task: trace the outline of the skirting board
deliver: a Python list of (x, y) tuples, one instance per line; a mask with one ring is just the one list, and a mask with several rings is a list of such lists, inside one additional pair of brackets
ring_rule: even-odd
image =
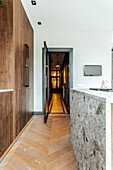
[(43, 112), (34, 112), (34, 115), (44, 115)]

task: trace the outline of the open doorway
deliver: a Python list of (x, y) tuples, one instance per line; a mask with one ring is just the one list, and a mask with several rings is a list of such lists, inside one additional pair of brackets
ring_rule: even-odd
[(42, 83), (43, 87), (42, 91), (43, 97), (43, 108), (44, 120), (45, 124), (47, 120), (49, 114), (69, 114), (70, 112), (70, 88), (74, 87), (73, 86), (73, 49), (71, 48), (47, 48), (47, 45), (45, 41), (44, 43), (44, 47), (42, 50), (42, 76), (43, 74)]
[(69, 113), (69, 86), (70, 80), (69, 82), (70, 77), (69, 68), (69, 53), (67, 52), (51, 52), (49, 53), (50, 57), (50, 68), (49, 66), (50, 72), (50, 84), (49, 88), (51, 99), (50, 108), (49, 113), (54, 114), (54, 113), (57, 114), (57, 113), (62, 114), (62, 113), (65, 114)]

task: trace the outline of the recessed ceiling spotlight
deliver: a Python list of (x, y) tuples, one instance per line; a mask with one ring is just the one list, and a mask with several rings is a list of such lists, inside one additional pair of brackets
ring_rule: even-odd
[(39, 24), (37, 25), (42, 25), (42, 23), (40, 22), (36, 22)]
[(36, 1), (33, 1), (31, 0), (32, 5), (36, 5)]

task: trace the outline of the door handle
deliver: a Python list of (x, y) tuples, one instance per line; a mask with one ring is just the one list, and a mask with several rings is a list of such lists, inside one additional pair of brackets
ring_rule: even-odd
[(47, 88), (47, 76), (45, 76), (44, 83), (44, 87)]

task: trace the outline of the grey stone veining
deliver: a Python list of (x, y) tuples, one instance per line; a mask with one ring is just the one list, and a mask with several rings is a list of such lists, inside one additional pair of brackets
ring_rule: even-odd
[[(78, 90), (72, 90), (71, 88), (70, 104), (71, 102), (70, 111), (70, 125), (71, 139), (78, 166), (80, 170), (105, 170), (106, 168), (106, 101), (109, 97), (103, 94), (95, 95), (96, 93)], [(111, 98), (110, 96), (110, 102), (111, 100), (112, 96)]]

